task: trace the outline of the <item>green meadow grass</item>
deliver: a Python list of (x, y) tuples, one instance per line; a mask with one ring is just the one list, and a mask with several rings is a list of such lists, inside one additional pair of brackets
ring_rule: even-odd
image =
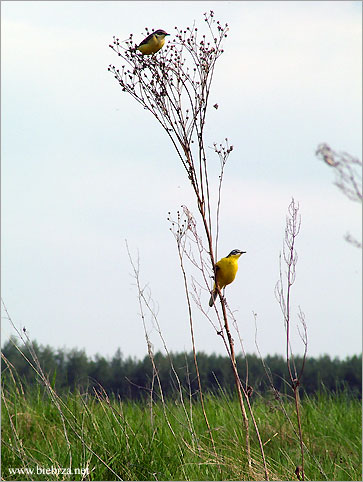
[[(158, 402), (154, 404), (110, 399), (103, 393), (91, 395), (77, 393), (52, 400), (43, 387), (24, 393), (18, 386), (10, 391), (3, 390), (2, 411), (2, 480), (263, 480), (264, 474), (256, 435), (250, 422), (253, 467), (249, 472), (244, 446), (245, 436), (237, 399), (223, 395), (205, 395), (205, 406), (215, 445), (215, 453), (199, 402), (190, 403), (187, 395), (182, 403), (179, 395), (163, 404)], [(361, 403), (344, 392), (336, 394), (322, 393), (302, 400), (302, 428), (305, 447), (305, 480), (362, 480), (361, 437)], [(301, 459), (298, 439), (291, 424), (296, 422), (293, 400), (285, 397), (282, 402), (253, 395), (252, 403), (254, 414), (260, 430), (271, 480), (297, 480), (295, 470)]]

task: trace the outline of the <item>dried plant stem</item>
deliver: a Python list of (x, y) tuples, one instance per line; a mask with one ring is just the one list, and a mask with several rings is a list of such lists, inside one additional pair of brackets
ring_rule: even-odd
[[(218, 284), (216, 284), (220, 298), (221, 302), (223, 316), (224, 322), (224, 326), (229, 344), (231, 362), (238, 396), (239, 403), (241, 411), (245, 429), (246, 449), (248, 464), (251, 469), (252, 466), (252, 461), (250, 448), (249, 431), (249, 423), (243, 400), (242, 391), (243, 388), (238, 373), (235, 355), (234, 347), (234, 343), (229, 327), (225, 301), (219, 288)], [(265, 472), (266, 480), (268, 480), (268, 476), (267, 469), (265, 463)]]
[(294, 388), (294, 396), (296, 413), (298, 429), (299, 433), (299, 438), (301, 457), (301, 474), (302, 480), (305, 480), (304, 465), (304, 447), (302, 429), (301, 423), (300, 408), (300, 399), (298, 386)]
[[(250, 433), (249, 428), (249, 422), (244, 403), (243, 397), (245, 397), (251, 417), (258, 439), (263, 462), (266, 481), (269, 478), (263, 445), (250, 402), (249, 396), (241, 382), (238, 372), (235, 355), (234, 342), (229, 325), (229, 315), (233, 319), (242, 345), (242, 341), (239, 332), (236, 320), (234, 318), (232, 313), (227, 314), (227, 305), (223, 296), (222, 299), (222, 311), (223, 317), (221, 318), (217, 310), (217, 317), (219, 321), (219, 330), (212, 322), (208, 315), (204, 310), (200, 300), (200, 296), (196, 292), (196, 286), (192, 285), (196, 294), (195, 301), (198, 307), (209, 320), (212, 324), (218, 335), (222, 337), (226, 350), (231, 361), (234, 378), (246, 436), (246, 451), (249, 468), (252, 469), (252, 461), (249, 438)], [(204, 250), (201, 239), (198, 234), (195, 220), (189, 210), (184, 205), (183, 208), (185, 218), (183, 221), (179, 212), (177, 214), (177, 218), (174, 222), (170, 217), (170, 212), (168, 219), (171, 223), (172, 227), (170, 228), (178, 244), (178, 248), (179, 256), (186, 255), (192, 264), (201, 271), (204, 281), (208, 286), (208, 280), (205, 271), (206, 262), (203, 258), (203, 254)], [(195, 260), (192, 254), (186, 247), (186, 242), (189, 232), (192, 236), (192, 242), (196, 244), (199, 255), (199, 261)], [(182, 270), (184, 274), (187, 287), (187, 281), (183, 263)], [(190, 304), (189, 294), (187, 294), (188, 299)], [(189, 303), (190, 311), (191, 307)]]
[[(334, 183), (347, 198), (356, 202), (362, 203), (363, 199), (362, 186), (362, 160), (345, 152), (336, 152), (328, 145), (324, 143), (319, 145), (316, 151), (317, 157), (323, 161), (335, 174), (335, 181)], [(362, 248), (362, 242), (357, 239), (348, 232), (344, 237), (345, 240), (352, 245), (360, 249)]]
[[(199, 391), (199, 395), (203, 414), (204, 418), (208, 431), (211, 441), (216, 461), (218, 461), (218, 457), (214, 440), (212, 432), (205, 409), (204, 398), (201, 382), (198, 364), (197, 360), (195, 342), (192, 313), (191, 302), (189, 293), (188, 284), (186, 273), (184, 268), (183, 255), (183, 249), (181, 245), (181, 239), (177, 239), (178, 245), (178, 251), (181, 270), (183, 275), (183, 279), (185, 291), (187, 302), (189, 319), (190, 329), (192, 344), (193, 355), (197, 378)], [(221, 473), (221, 468), (218, 462), (218, 468)]]
[(234, 345), (234, 341), (230, 332), (225, 300), (217, 283), (216, 284), (221, 303), (224, 322), (224, 326), (229, 344), (231, 362), (234, 375), (238, 398), (244, 424), (246, 435), (246, 449), (249, 468), (252, 469), (252, 460), (250, 448), (249, 429), (249, 422), (243, 400), (242, 391), (246, 400), (253, 423), (257, 435), (264, 468), (265, 479), (269, 481), (269, 475), (262, 442), (257, 424), (253, 412), (248, 395), (240, 379), (238, 372), (235, 355)]
[[(283, 258), (287, 268), (285, 280), (284, 278), (281, 265), (282, 259), (280, 254), (280, 278), (275, 287), (275, 295), (279, 303), (284, 319), (286, 331), (286, 359), (290, 382), (294, 397), (301, 456), (301, 467), (297, 467), (296, 472), (300, 480), (305, 480), (304, 467), (304, 447), (301, 420), (300, 401), (299, 390), (300, 382), (304, 369), (307, 351), (307, 333), (304, 315), (300, 308), (299, 316), (304, 332), (301, 336), (305, 348), (302, 365), (299, 374), (296, 367), (291, 347), (291, 290), (296, 278), (296, 266), (298, 258), (295, 246), (295, 241), (300, 231), (301, 225), (301, 217), (299, 214), (299, 206), (293, 198), (288, 209), (288, 214), (286, 218), (286, 224), (283, 251)], [(285, 283), (286, 285), (286, 295), (285, 292)]]

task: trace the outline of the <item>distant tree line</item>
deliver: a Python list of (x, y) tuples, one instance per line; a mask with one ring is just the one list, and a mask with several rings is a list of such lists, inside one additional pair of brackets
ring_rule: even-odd
[[(146, 355), (141, 361), (130, 357), (124, 358), (119, 348), (111, 359), (98, 355), (92, 358), (88, 357), (84, 350), (73, 349), (69, 350), (61, 349), (55, 350), (48, 346), (40, 346), (34, 341), (33, 348), (43, 370), (52, 385), (58, 393), (77, 390), (89, 391), (100, 386), (109, 394), (131, 399), (142, 399), (148, 395), (152, 386), (157, 387), (150, 358)], [(342, 360), (325, 355), (316, 358), (307, 358), (301, 383), (302, 392), (312, 394), (324, 388), (330, 391), (347, 389), (356, 396), (361, 396), (362, 376), (362, 356), (352, 356)], [(246, 357), (238, 356), (237, 361), (243, 382), (248, 378), (248, 383), (255, 393), (264, 394), (271, 390), (268, 373), (276, 390), (283, 393), (291, 393), (285, 380), (289, 380), (285, 359), (280, 355), (266, 356), (263, 361), (255, 354)], [(179, 387), (178, 377), (183, 390), (196, 395), (198, 388), (193, 357), (193, 353), (171, 353), (172, 367), (169, 357), (159, 352), (154, 355), (154, 362), (163, 390), (164, 396), (174, 396)], [(222, 389), (231, 394), (234, 390), (234, 381), (229, 358), (225, 356), (200, 352), (197, 357), (202, 386), (205, 392), (211, 391), (216, 393)], [(12, 370), (14, 376), (18, 376), (26, 388), (38, 384), (40, 380), (27, 360), (33, 360), (28, 347), (18, 348), (14, 339), (5, 343), (2, 352)], [(10, 389), (12, 381), (11, 373), (6, 363), (2, 360), (2, 384)], [(301, 366), (302, 360), (299, 356), (294, 358), (297, 368)], [(25, 357), (20, 353), (20, 348)]]

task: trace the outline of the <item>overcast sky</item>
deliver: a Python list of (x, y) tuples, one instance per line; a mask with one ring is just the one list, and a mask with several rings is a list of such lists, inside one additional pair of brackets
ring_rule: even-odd
[[(134, 256), (139, 252), (141, 281), (149, 286), (158, 311), (158, 319), (170, 351), (191, 350), (189, 324), (176, 247), (166, 218), (168, 211), (175, 212), (184, 203), (197, 216), (197, 209), (186, 176), (163, 130), (153, 117), (122, 91), (106, 67), (111, 63), (118, 66), (118, 59), (108, 46), (114, 34), (123, 41), (133, 32), (135, 41), (141, 41), (145, 27), (166, 29), (173, 39), (174, 27), (202, 26), (205, 9), (214, 9), (216, 18), (231, 27), (222, 56), (217, 63), (210, 104), (219, 103), (219, 110), (211, 109), (207, 124), (208, 146), (227, 137), (234, 148), (227, 165), (223, 190), (219, 255), (226, 255), (234, 248), (248, 251), (239, 261), (240, 268), (235, 282), (227, 288), (228, 303), (235, 313), (247, 353), (256, 352), (253, 311), (257, 313), (258, 345), (263, 354), (285, 353), (283, 320), (273, 292), (279, 273), (279, 254), (282, 247), (286, 212), (292, 196), (300, 203), (302, 226), (297, 242), (298, 255), (297, 280), (293, 291), (294, 327), (298, 305), (305, 313), (308, 332), (308, 355), (326, 354), (343, 357), (361, 352), (361, 251), (343, 240), (347, 231), (361, 240), (361, 206), (345, 198), (333, 183), (333, 171), (314, 156), (318, 143), (327, 142), (332, 148), (361, 158), (362, 101), (361, 2), (33, 2), (2, 1), (2, 296), (17, 327), (25, 326), (31, 338), (53, 347), (84, 348), (88, 354), (113, 355), (119, 347), (125, 356), (144, 356), (147, 351), (125, 240)], [(195, 309), (194, 320), (197, 349), (224, 354), (224, 347), (206, 319)], [(2, 319), (2, 344), (14, 332), (7, 320)], [(162, 345), (148, 317), (148, 329), (156, 350)], [(208, 162), (213, 173), (219, 161), (211, 153)], [(299, 353), (303, 348), (296, 335), (294, 349)], [(210, 294), (203, 292), (202, 301), (207, 307)]]

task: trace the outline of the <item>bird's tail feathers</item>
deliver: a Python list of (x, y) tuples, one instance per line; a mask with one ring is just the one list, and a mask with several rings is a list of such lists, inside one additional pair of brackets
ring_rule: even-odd
[(209, 306), (212, 307), (214, 303), (215, 299), (216, 300), (218, 293), (216, 289), (212, 291), (211, 297), (209, 302)]

